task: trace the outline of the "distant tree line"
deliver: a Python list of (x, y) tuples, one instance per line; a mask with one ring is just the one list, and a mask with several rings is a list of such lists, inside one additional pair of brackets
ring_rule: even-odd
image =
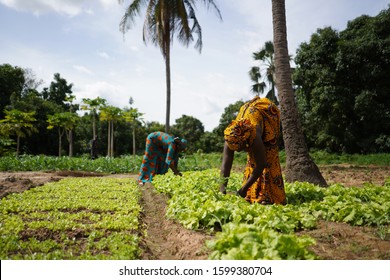
[[(300, 44), (294, 59), (296, 66), (293, 72), (293, 83), (302, 126), (309, 148), (336, 153), (386, 153), (390, 151), (390, 8), (373, 17), (363, 15), (349, 22), (346, 29), (339, 32), (329, 27), (318, 29), (308, 42)], [(154, 121), (146, 123), (142, 117), (143, 113), (134, 106), (134, 100), (129, 99), (129, 106), (119, 108), (112, 106), (103, 98), (86, 99), (80, 104), (74, 104), (73, 85), (56, 72), (49, 87), (37, 90), (44, 82), (36, 78), (32, 70), (3, 63), (0, 67), (0, 156), (11, 153), (79, 156), (89, 154), (91, 140), (97, 138), (98, 156), (119, 156), (129, 154), (141, 154), (144, 149), (146, 136), (152, 131), (165, 131), (165, 125)], [(236, 115), (244, 100), (239, 100), (225, 108), (217, 127), (210, 132), (204, 130), (202, 122), (194, 117), (185, 115), (177, 119), (170, 129), (171, 134), (186, 138), (189, 143), (189, 152), (221, 152), (223, 145), (223, 130)], [(249, 71), (249, 80), (255, 83), (250, 90), (256, 94), (267, 96), (278, 103), (273, 80), (273, 49), (272, 42), (267, 42), (263, 49), (253, 55), (255, 62), (263, 61), (264, 65), (252, 67)], [(264, 67), (265, 74), (263, 81), (260, 67)]]

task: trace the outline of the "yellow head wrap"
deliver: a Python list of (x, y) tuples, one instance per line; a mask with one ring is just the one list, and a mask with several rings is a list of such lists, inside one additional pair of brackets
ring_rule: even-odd
[(239, 120), (233, 120), (229, 125), (224, 131), (224, 137), (227, 144), (230, 149), (236, 151), (241, 147), (244, 147), (245, 142), (248, 141), (247, 144), (251, 144), (256, 136), (255, 128), (248, 119), (241, 119)]

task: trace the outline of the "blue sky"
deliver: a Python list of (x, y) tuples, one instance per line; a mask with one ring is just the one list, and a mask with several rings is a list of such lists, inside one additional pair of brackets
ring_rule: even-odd
[[(43, 87), (48, 86), (53, 79), (54, 73), (58, 73), (73, 85), (73, 93), (76, 97), (76, 102), (81, 102), (81, 98), (95, 98), (99, 96), (106, 99), (110, 105), (122, 108), (129, 106), (128, 101), (131, 96), (135, 100), (134, 107), (144, 114), (144, 120), (165, 123), (165, 105), (166, 101), (165, 68), (160, 50), (151, 44), (145, 45), (142, 40), (143, 17), (138, 17), (135, 26), (124, 35), (119, 30), (119, 23), (126, 7), (131, 1), (125, 1), (122, 5), (115, 0), (0, 0), (0, 64), (8, 63), (15, 66), (32, 69), (37, 78), (44, 81)], [(192, 116), (200, 120), (208, 132), (216, 127), (225, 107), (241, 99), (246, 100), (252, 97), (248, 72), (255, 63), (252, 58), (252, 53), (260, 49), (266, 41), (272, 40), (271, 0), (215, 0), (224, 19), (220, 21), (212, 10), (208, 11), (201, 5), (197, 5), (197, 17), (202, 27), (203, 47), (200, 55), (192, 43), (187, 49), (174, 40), (171, 56), (172, 95), (171, 108), (171, 125), (182, 115)], [(294, 55), (300, 43), (309, 41), (311, 35), (319, 28), (330, 26), (340, 32), (346, 28), (347, 22), (363, 14), (375, 16), (389, 5), (390, 1), (386, 0), (286, 0), (286, 10), (289, 53)]]

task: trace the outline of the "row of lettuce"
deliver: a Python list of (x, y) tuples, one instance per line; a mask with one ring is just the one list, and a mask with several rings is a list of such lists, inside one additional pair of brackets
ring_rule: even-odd
[[(169, 172), (163, 176), (159, 175), (154, 178), (153, 184), (157, 191), (168, 196), (167, 218), (176, 220), (188, 229), (212, 232), (215, 236), (205, 244), (210, 252), (209, 259), (314, 259), (318, 257), (309, 249), (316, 241), (301, 232), (315, 228), (320, 219), (348, 223), (352, 225), (388, 226), (390, 218), (390, 180), (382, 186), (367, 185), (359, 188), (348, 188), (338, 185), (322, 188), (306, 183), (286, 184), (288, 204), (284, 206), (250, 204), (235, 195), (223, 195), (218, 191), (219, 181), (219, 172), (216, 168), (202, 171), (187, 171), (180, 177)], [(68, 178), (26, 191), (22, 193), (9, 195), (0, 201), (0, 259), (140, 259), (142, 252), (140, 244), (143, 237), (146, 233), (140, 220), (142, 210), (140, 203), (141, 192), (134, 179), (127, 178)], [(241, 184), (241, 174), (233, 173), (229, 182), (228, 189), (233, 193)]]
[(134, 180), (127, 178), (67, 178), (58, 182), (54, 182), (17, 194), (11, 194), (1, 200), (0, 205), (0, 259), (101, 259), (138, 259), (141, 252), (139, 244), (142, 233), (139, 221), (141, 210), (139, 203), (140, 191)]
[[(390, 180), (382, 186), (369, 185), (347, 188), (338, 184), (323, 188), (307, 183), (286, 184), (286, 189), (288, 204), (284, 206), (272, 205), (249, 204), (241, 198), (234, 195), (224, 195), (218, 192), (219, 183), (218, 178), (219, 172), (216, 168), (204, 171), (188, 172), (181, 177), (174, 176), (171, 172), (167, 175), (155, 177), (153, 182), (158, 191), (169, 196), (167, 211), (167, 217), (180, 221), (185, 227), (195, 230), (201, 229), (211, 231), (216, 231), (215, 238), (207, 242), (207, 246), (211, 250), (210, 259), (314, 259), (318, 257), (309, 250), (310, 246), (315, 244), (315, 240), (307, 236), (297, 233), (316, 228), (317, 224), (320, 219), (329, 221), (342, 222), (358, 226), (386, 226), (389, 231), (390, 211)], [(242, 174), (234, 173), (231, 177), (228, 188), (233, 194), (241, 184)], [(390, 232), (384, 233), (390, 236)]]

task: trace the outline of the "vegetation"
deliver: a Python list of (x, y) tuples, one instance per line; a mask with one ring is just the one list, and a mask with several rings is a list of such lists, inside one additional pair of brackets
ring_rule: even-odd
[(13, 194), (2, 200), (0, 206), (1, 217), (0, 222), (0, 259), (7, 259), (105, 259), (138, 259), (140, 254), (139, 241), (140, 224), (139, 219), (141, 208), (138, 203), (140, 192), (135, 181), (130, 179), (106, 178), (102, 180), (98, 178), (69, 178), (26, 191), (21, 194)]
[[(284, 206), (277, 205), (263, 206), (259, 204), (249, 204), (240, 197), (233, 195), (224, 195), (219, 192), (219, 172), (216, 168), (203, 171), (195, 171), (185, 172), (182, 177), (174, 176), (172, 172), (163, 176), (159, 175), (155, 177), (153, 183), (157, 190), (169, 196), (167, 212), (168, 218), (176, 219), (186, 227), (190, 229), (204, 229), (210, 231), (218, 230), (216, 236), (208, 244), (213, 251), (209, 257), (213, 259), (317, 259), (315, 255), (308, 250), (309, 246), (316, 242), (310, 237), (294, 234), (298, 231), (315, 228), (319, 219), (347, 223), (360, 226), (364, 225), (379, 226), (388, 225), (390, 218), (390, 194), (389, 181), (384, 187), (370, 185), (360, 188), (355, 187), (347, 188), (337, 184), (325, 189), (308, 183), (285, 183), (288, 204)], [(242, 173), (233, 173), (228, 185), (228, 192), (234, 193), (241, 187)]]
[(318, 29), (316, 33), (312, 35), (310, 41), (300, 45), (295, 60), (297, 66), (294, 75), (299, 108), (301, 113), (302, 125), (309, 146), (331, 152), (358, 153), (389, 152), (390, 142), (390, 103), (389, 95), (390, 89), (390, 83), (386, 73), (390, 72), (390, 62), (388, 58), (390, 53), (390, 8), (381, 12), (376, 17), (361, 16), (349, 22), (346, 29), (339, 32), (329, 27)]
[(141, 156), (134, 157), (126, 156), (113, 158), (107, 157), (101, 157), (92, 161), (89, 157), (65, 157), (43, 156), (36, 156), (24, 155), (17, 158), (10, 156), (2, 157), (0, 161), (0, 170), (4, 171), (80, 171), (115, 174), (122, 173), (137, 173), (141, 164)]
[[(79, 171), (103, 173), (109, 174), (132, 173), (138, 173), (142, 160), (142, 156), (123, 156), (114, 158), (106, 157), (101, 157), (92, 161), (88, 156), (80, 157), (66, 157), (21, 155), (17, 158), (13, 156), (5, 156), (0, 159), (0, 171)], [(331, 154), (324, 152), (312, 152), (311, 156), (317, 164), (339, 164), (346, 163), (360, 166), (369, 165), (390, 166), (390, 154), (377, 154), (363, 155), (355, 154), (351, 155), (347, 154)], [(183, 171), (199, 171), (214, 168), (220, 168), (221, 162), (221, 153), (205, 153), (200, 152), (191, 154), (184, 154), (180, 157), (179, 164), (179, 169)], [(246, 163), (246, 153), (236, 153), (233, 169), (237, 170), (241, 170)], [(285, 166), (285, 153), (281, 151), (280, 158), (282, 166)]]
[[(153, 184), (158, 191), (168, 196), (167, 217), (176, 220), (189, 229), (210, 231), (216, 236), (206, 243), (211, 250), (210, 259), (319, 259), (310, 249), (315, 240), (298, 232), (315, 228), (319, 220), (347, 223), (356, 226), (370, 226), (382, 231), (386, 239), (390, 216), (390, 177), (382, 187), (366, 183), (363, 187), (345, 187), (339, 184), (324, 188), (307, 183), (285, 183), (288, 202), (286, 206), (271, 205), (267, 206), (249, 204), (235, 195), (222, 195), (219, 191), (219, 177), (220, 153), (209, 154), (196, 153), (182, 156), (179, 167), (184, 171), (182, 177), (174, 176), (172, 172), (154, 177)], [(144, 233), (139, 220), (141, 208), (139, 204), (140, 192), (135, 180), (127, 178), (68, 178), (20, 193), (11, 194), (0, 201), (0, 259), (139, 259), (141, 254), (140, 239)], [(137, 172), (142, 158), (130, 156), (117, 158), (104, 157), (94, 160), (88, 158), (31, 156), (3, 157), (0, 162), (0, 171), (41, 170), (72, 170), (111, 173)], [(317, 152), (311, 155), (319, 163), (349, 163), (353, 165), (375, 164), (389, 166), (390, 154), (358, 155), (339, 155)], [(242, 172), (234, 171), (228, 185), (228, 193), (233, 194), (241, 186)], [(235, 170), (241, 169), (245, 163), (245, 153), (237, 153)], [(282, 164), (286, 156), (281, 153)]]

